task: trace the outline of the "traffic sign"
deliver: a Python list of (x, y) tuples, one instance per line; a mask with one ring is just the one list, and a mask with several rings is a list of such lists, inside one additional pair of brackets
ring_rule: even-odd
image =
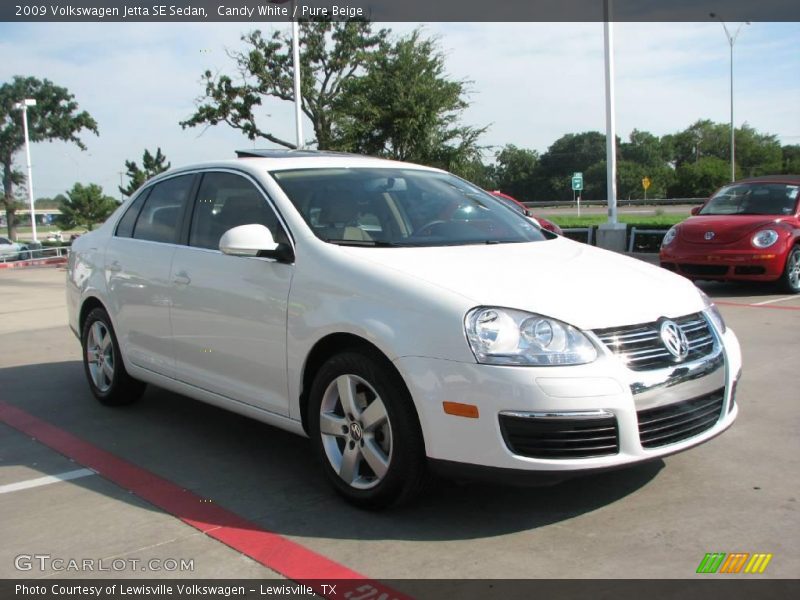
[(649, 177), (645, 176), (642, 180), (642, 184), (643, 188), (645, 191), (650, 187), (651, 183), (651, 181)]
[(576, 172), (572, 175), (571, 182), (573, 191), (583, 191), (583, 176), (582, 172)]

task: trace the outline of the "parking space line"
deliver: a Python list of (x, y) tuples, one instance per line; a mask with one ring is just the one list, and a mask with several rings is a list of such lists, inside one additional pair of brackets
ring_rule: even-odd
[(93, 470), (84, 468), (50, 476), (37, 478), (0, 486), (0, 494), (4, 494), (66, 481), (68, 481), (97, 474)]
[(754, 306), (762, 306), (780, 302), (799, 298), (795, 295), (787, 296), (779, 298), (753, 303)]
[[(403, 600), (409, 597), (280, 535), (272, 532), (187, 490), (168, 480), (79, 438), (15, 406), (0, 401), (0, 422), (32, 437), (41, 443), (95, 472), (99, 475), (196, 529), (234, 549), (287, 578), (300, 582), (307, 582), (317, 595), (325, 597), (346, 597), (346, 592), (356, 595), (363, 594), (365, 585), (375, 596)], [(329, 580), (340, 580), (333, 595), (323, 584)]]

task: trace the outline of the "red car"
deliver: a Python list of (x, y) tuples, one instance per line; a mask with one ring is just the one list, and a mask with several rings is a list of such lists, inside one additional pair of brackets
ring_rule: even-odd
[(529, 218), (533, 220), (542, 227), (542, 228), (560, 235), (564, 233), (558, 225), (542, 217), (535, 217), (523, 203), (508, 195), (498, 190), (494, 191), (490, 191), (489, 193), (498, 198), (505, 204)]
[(660, 252), (661, 266), (695, 280), (724, 280), (779, 281), (789, 293), (800, 293), (800, 210), (798, 206), (800, 175), (775, 175), (742, 180), (722, 187), (701, 207), (693, 208), (691, 217), (670, 229), (663, 240)]

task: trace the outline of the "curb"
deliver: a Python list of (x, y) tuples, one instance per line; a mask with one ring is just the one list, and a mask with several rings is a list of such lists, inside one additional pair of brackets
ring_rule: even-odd
[(37, 259), (0, 263), (0, 269), (6, 269), (27, 267), (50, 266), (64, 264), (66, 264), (68, 259), (65, 257), (51, 257), (53, 258)]

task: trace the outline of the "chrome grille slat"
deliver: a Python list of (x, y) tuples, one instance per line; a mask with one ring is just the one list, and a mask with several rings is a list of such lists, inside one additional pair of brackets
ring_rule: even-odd
[(689, 353), (684, 361), (677, 361), (664, 345), (661, 339), (660, 330), (660, 321), (593, 331), (602, 343), (633, 370), (647, 370), (668, 367), (679, 363), (701, 358), (712, 352), (715, 344), (715, 339), (709, 324), (701, 312), (673, 319), (687, 338)]

